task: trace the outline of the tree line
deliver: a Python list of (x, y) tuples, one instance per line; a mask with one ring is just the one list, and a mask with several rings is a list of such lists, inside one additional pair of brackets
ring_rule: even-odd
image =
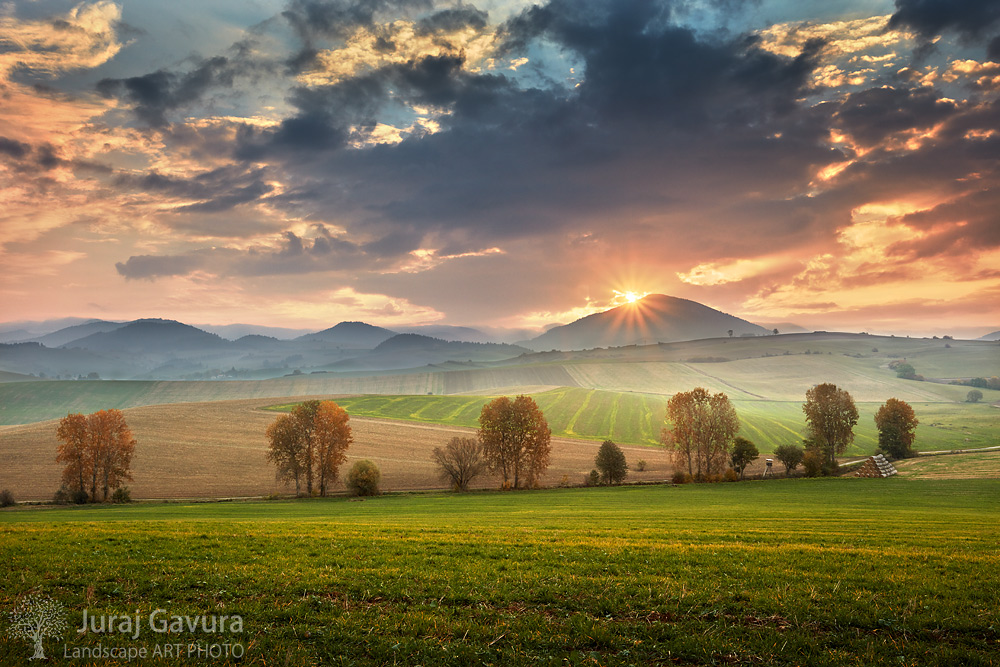
[[(500, 477), (502, 489), (536, 488), (551, 462), (551, 431), (540, 408), (530, 396), (494, 398), (482, 407), (476, 437), (455, 437), (431, 453), (441, 478), (456, 490), (465, 491), (477, 477), (490, 472)], [(699, 387), (670, 397), (660, 442), (674, 453), (675, 481), (713, 481), (743, 478), (746, 467), (760, 456), (753, 442), (737, 436), (740, 426), (738, 415), (728, 396)], [(296, 495), (327, 496), (337, 480), (353, 439), (348, 413), (333, 401), (310, 400), (299, 404), (267, 426), (267, 459), (276, 466), (276, 480), (295, 483)], [(123, 482), (132, 479), (130, 468), (136, 442), (120, 410), (102, 410), (89, 415), (69, 414), (59, 422), (57, 461), (65, 464), (60, 495), (77, 503), (106, 501), (122, 489)], [(803, 447), (785, 443), (773, 452), (789, 474), (802, 464), (809, 475), (833, 474), (837, 468), (836, 458), (853, 442), (859, 415), (851, 394), (833, 384), (821, 383), (808, 390), (802, 407), (809, 431)], [(909, 403), (892, 397), (875, 412), (879, 450), (895, 460), (911, 456), (916, 426), (920, 423)], [(599, 448), (588, 483), (619, 484), (627, 477), (628, 465), (620, 446), (607, 439)], [(360, 496), (378, 494), (381, 472), (371, 460), (356, 461), (345, 481), (349, 489)]]

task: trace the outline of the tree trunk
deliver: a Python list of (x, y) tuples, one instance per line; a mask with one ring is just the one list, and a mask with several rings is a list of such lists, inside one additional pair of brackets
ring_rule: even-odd
[(34, 653), (30, 659), (31, 660), (43, 660), (46, 658), (44, 654), (44, 649), (42, 641), (43, 637), (40, 628), (34, 637)]

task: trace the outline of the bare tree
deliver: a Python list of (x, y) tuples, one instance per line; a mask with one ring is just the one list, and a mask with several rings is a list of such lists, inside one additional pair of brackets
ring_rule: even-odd
[(470, 483), (488, 469), (488, 462), (484, 456), (482, 444), (476, 439), (459, 437), (453, 437), (444, 448), (437, 447), (433, 450), (432, 457), (439, 470), (440, 477), (445, 481), (451, 483), (457, 491), (467, 491)]

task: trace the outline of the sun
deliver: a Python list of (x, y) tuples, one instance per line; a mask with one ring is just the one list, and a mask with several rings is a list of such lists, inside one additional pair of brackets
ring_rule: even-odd
[(645, 292), (638, 292), (630, 290), (624, 291), (614, 290), (614, 300), (612, 301), (612, 305), (635, 304), (642, 300), (649, 293)]

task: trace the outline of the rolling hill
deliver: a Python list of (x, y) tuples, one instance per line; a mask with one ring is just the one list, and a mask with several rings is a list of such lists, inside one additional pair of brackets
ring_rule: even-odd
[(93, 334), (113, 331), (126, 325), (128, 323), (96, 320), (82, 324), (70, 326), (32, 340), (48, 347), (60, 347)]
[(317, 332), (298, 337), (294, 341), (307, 342), (321, 342), (343, 347), (359, 349), (373, 349), (382, 342), (396, 335), (396, 332), (361, 322), (341, 322), (333, 327)]
[(727, 337), (732, 330), (733, 337), (767, 335), (769, 331), (760, 326), (689, 300), (663, 295), (649, 295), (639, 301), (588, 316), (566, 325), (556, 327), (533, 339), (521, 344), (535, 350), (581, 350), (599, 347), (611, 347)]

